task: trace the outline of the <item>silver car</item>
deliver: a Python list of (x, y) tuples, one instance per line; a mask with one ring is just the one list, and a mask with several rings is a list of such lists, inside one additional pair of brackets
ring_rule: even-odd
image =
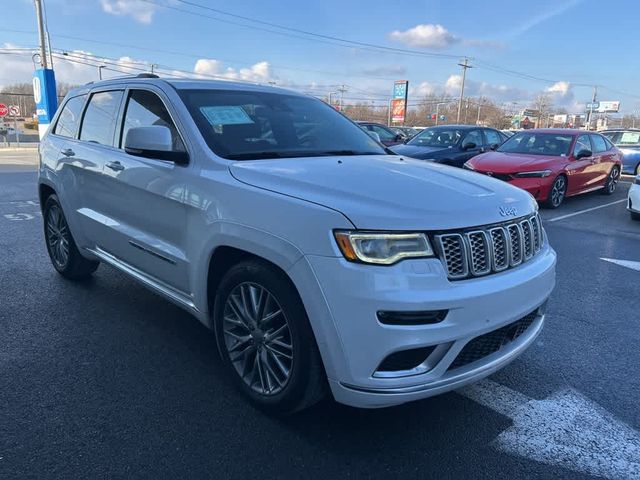
[(147, 75), (90, 84), (69, 92), (40, 146), (39, 190), (46, 244), (54, 268), (67, 279), (84, 280), (103, 263), (122, 272), (185, 309), (213, 330), (223, 362), (240, 390), (263, 409), (286, 414), (307, 407), (329, 393), (339, 402), (360, 407), (384, 407), (431, 396), (485, 377), (513, 360), (532, 343), (543, 327), (546, 302), (554, 286), (556, 256), (545, 235), (532, 196), (506, 183), (471, 172), (393, 155), (344, 116), (321, 101), (283, 89), (227, 82), (158, 79)]

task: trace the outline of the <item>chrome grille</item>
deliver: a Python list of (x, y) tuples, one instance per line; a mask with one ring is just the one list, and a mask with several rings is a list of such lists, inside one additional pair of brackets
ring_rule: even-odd
[(453, 280), (457, 280), (499, 272), (511, 267), (515, 267), (529, 260), (539, 252), (542, 246), (542, 227), (537, 214), (530, 217), (499, 225), (494, 225), (463, 232), (454, 232), (435, 235), (436, 244), (442, 261), (447, 271), (448, 277)]

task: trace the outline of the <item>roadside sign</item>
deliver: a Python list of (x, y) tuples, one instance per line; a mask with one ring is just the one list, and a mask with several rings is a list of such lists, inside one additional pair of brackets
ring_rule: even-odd
[(393, 96), (391, 103), (390, 121), (393, 123), (404, 123), (406, 115), (408, 88), (408, 81), (404, 80), (400, 80), (395, 82), (394, 81)]
[(16, 117), (20, 116), (20, 107), (16, 105), (10, 105), (8, 108), (8, 112), (10, 116)]
[(598, 110), (600, 106), (600, 102), (588, 102), (586, 105), (586, 110), (588, 111), (592, 110), (596, 111)]
[(4, 117), (9, 114), (7, 106), (4, 104), (0, 104), (0, 117)]

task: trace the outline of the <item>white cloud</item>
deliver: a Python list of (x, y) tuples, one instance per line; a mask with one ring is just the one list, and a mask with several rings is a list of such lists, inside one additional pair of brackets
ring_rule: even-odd
[(421, 24), (404, 31), (395, 30), (389, 34), (389, 38), (412, 47), (441, 49), (449, 46), (459, 41), (459, 38), (449, 32), (446, 28), (439, 24)]
[(140, 23), (150, 24), (159, 6), (152, 3), (145, 2), (140, 0), (100, 0), (101, 5), (104, 12), (115, 15), (130, 16)]
[(204, 78), (211, 77), (232, 80), (239, 80), (260, 83), (267, 83), (276, 80), (271, 71), (270, 64), (266, 61), (262, 61), (255, 64), (248, 68), (236, 69), (232, 67), (225, 67), (221, 61), (213, 59), (198, 59), (194, 67), (194, 73)]
[(421, 82), (415, 87), (411, 87), (409, 93), (413, 97), (422, 97), (430, 95), (435, 94), (437, 90), (436, 86), (428, 82)]
[(564, 81), (559, 81), (554, 84), (546, 89), (546, 92), (556, 94), (558, 94), (562, 96), (566, 96), (570, 91), (572, 85), (568, 82)]
[[(467, 78), (465, 82), (465, 96), (484, 96), (499, 102), (505, 101), (526, 100), (531, 99), (532, 93), (528, 91), (502, 84), (493, 84), (486, 82), (478, 82), (471, 79)], [(461, 75), (456, 74), (448, 77), (443, 87), (444, 93), (451, 96), (458, 96), (460, 92), (462, 77)]]

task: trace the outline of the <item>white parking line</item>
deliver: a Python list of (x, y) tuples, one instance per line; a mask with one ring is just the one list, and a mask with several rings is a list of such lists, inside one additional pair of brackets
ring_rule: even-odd
[(590, 208), (582, 210), (568, 214), (556, 217), (546, 220), (548, 222), (552, 222), (561, 220), (585, 213), (586, 213), (603, 208), (617, 204), (622, 203), (627, 201), (625, 198), (620, 200), (616, 201)]

